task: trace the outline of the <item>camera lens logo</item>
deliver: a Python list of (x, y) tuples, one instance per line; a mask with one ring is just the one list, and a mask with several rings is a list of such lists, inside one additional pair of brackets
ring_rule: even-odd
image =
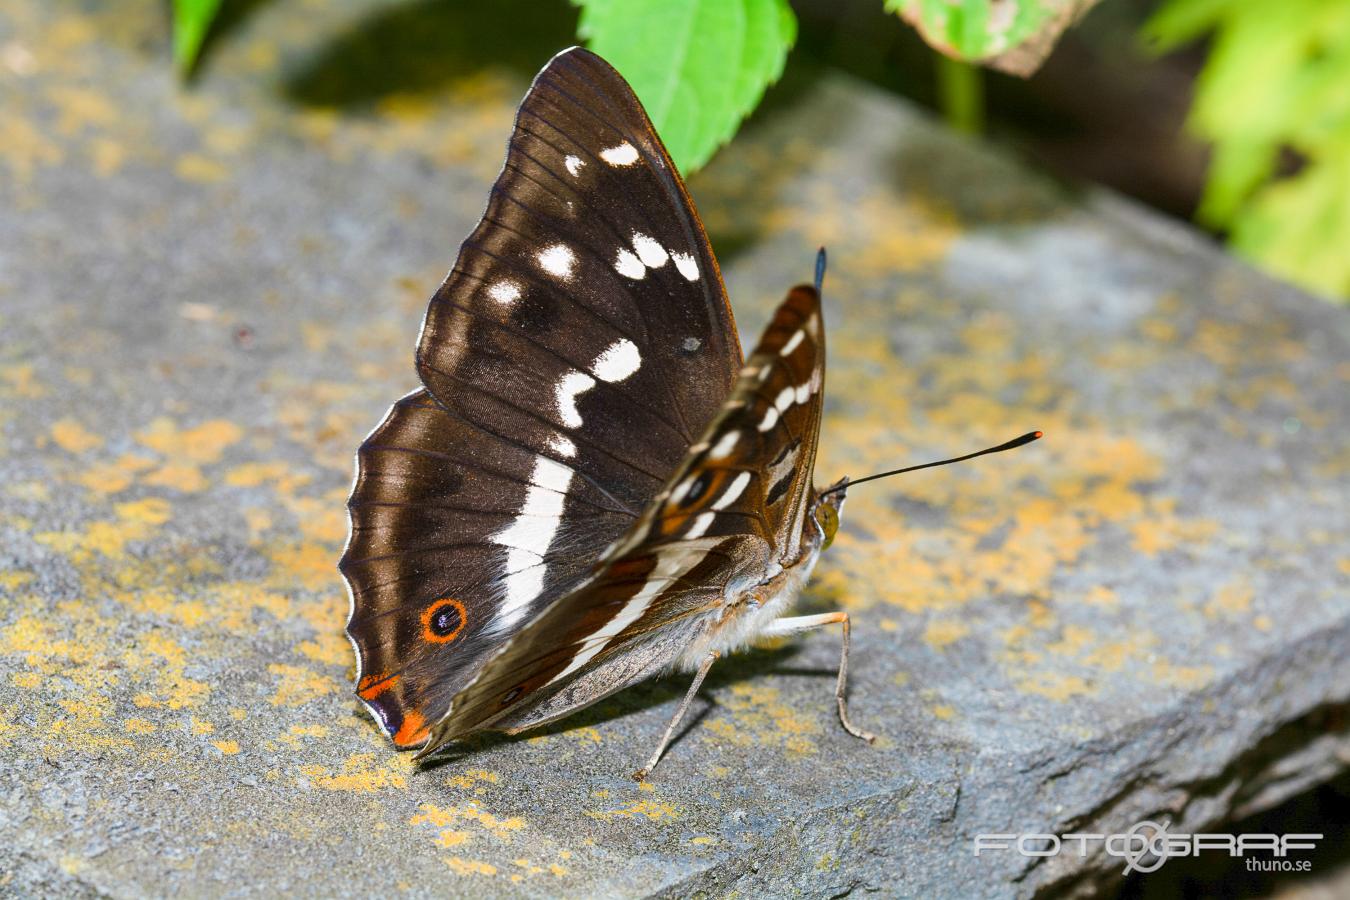
[(1126, 861), (1125, 876), (1135, 871), (1147, 874), (1158, 870), (1169, 858), (1168, 835), (1166, 826), (1145, 819), (1133, 826), (1130, 831), (1117, 836), (1125, 839), (1126, 846), (1121, 854)]

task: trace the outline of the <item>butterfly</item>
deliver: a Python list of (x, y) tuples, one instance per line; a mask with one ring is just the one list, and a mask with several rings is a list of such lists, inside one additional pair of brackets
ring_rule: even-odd
[(693, 682), (639, 779), (657, 763), (714, 660), (762, 635), (787, 635), (838, 623), (844, 636), (834, 697), (843, 729), (870, 742), (874, 736), (850, 723), (846, 699), (849, 623), (847, 612), (786, 616), (839, 525), (848, 479), (819, 491), (813, 483), (825, 382), (825, 334), (821, 307), (822, 249), (814, 283), (792, 287), (749, 357), (744, 359), (717, 261), (685, 186), (634, 92), (617, 71), (590, 51), (575, 47), (559, 54), (539, 73), (518, 109), (505, 160), (480, 223), (462, 245), (455, 266), (430, 301), (414, 359), (423, 386), (398, 401), (360, 447), (349, 508), (350, 536), (340, 563), (352, 600), (347, 630), (357, 654), (357, 695), (399, 749), (420, 748), (419, 758), (483, 729), (514, 733), (553, 721), (673, 667), (694, 670)]

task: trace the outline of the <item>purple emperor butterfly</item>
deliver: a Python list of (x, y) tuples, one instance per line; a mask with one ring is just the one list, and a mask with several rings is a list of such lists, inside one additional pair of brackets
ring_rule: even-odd
[(357, 694), (399, 748), (421, 748), (419, 758), (478, 730), (516, 732), (558, 719), (672, 666), (697, 672), (688, 693), (640, 778), (654, 766), (714, 660), (760, 635), (787, 635), (837, 622), (845, 638), (836, 691), (839, 720), (853, 736), (873, 738), (849, 722), (845, 696), (849, 620), (845, 612), (784, 618), (838, 525), (847, 479), (821, 492), (812, 485), (826, 373), (818, 259), (816, 284), (792, 288), (748, 361), (743, 357), (717, 263), (685, 187), (633, 91), (611, 66), (585, 49), (558, 54), (539, 74), (519, 108), (506, 159), (480, 223), (462, 246), (456, 265), (430, 302), (415, 358), (423, 387), (400, 400), (360, 447), (350, 507), (351, 533), (340, 567), (350, 587), (353, 606), (347, 628), (358, 655)]

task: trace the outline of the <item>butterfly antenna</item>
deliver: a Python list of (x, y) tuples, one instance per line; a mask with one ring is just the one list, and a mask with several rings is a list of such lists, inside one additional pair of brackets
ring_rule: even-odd
[(821, 246), (818, 251), (815, 268), (814, 286), (818, 296), (821, 292), (827, 263), (827, 256), (825, 247)]
[(981, 456), (1000, 452), (1017, 448), (1041, 438), (1044, 433), (1040, 431), (1033, 431), (999, 445), (961, 456), (902, 468), (872, 475), (853, 481), (845, 480), (840, 484), (821, 493), (821, 496), (855, 486), (862, 483), (922, 469), (946, 465), (971, 459)]

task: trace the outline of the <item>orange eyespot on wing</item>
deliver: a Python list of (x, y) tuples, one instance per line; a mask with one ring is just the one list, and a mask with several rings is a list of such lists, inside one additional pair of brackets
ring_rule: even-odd
[(448, 643), (454, 641), (462, 632), (467, 621), (467, 611), (463, 602), (451, 597), (442, 597), (429, 605), (422, 615), (423, 636), (427, 641), (435, 643)]

